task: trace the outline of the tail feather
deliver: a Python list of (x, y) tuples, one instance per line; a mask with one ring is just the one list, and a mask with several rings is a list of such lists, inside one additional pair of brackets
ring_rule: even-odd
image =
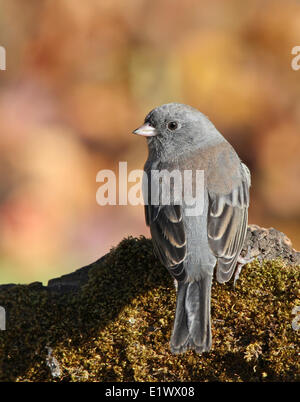
[(189, 282), (179, 282), (178, 287), (176, 309), (173, 332), (171, 339), (171, 349), (172, 353), (182, 353), (189, 349), (193, 349), (198, 353), (209, 351), (212, 343), (210, 317), (210, 308), (211, 292), (212, 276), (207, 275), (207, 276), (197, 281)]

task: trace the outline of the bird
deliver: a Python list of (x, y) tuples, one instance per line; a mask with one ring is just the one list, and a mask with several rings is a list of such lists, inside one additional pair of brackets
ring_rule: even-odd
[[(208, 118), (196, 108), (180, 103), (169, 103), (157, 107), (147, 114), (143, 124), (132, 133), (146, 137), (148, 148), (148, 157), (145, 163), (143, 185), (145, 220), (150, 229), (154, 251), (162, 264), (174, 278), (177, 290), (175, 317), (170, 342), (170, 349), (173, 354), (183, 353), (191, 349), (200, 354), (210, 351), (212, 346), (211, 319), (211, 288), (214, 275), (219, 283), (224, 283), (230, 280), (235, 270), (240, 270), (243, 265), (251, 260), (240, 256), (246, 237), (248, 222), (249, 192), (252, 177), (248, 168), (241, 160), (232, 146), (222, 135)], [(195, 171), (203, 171), (203, 188), (201, 213), (191, 215), (185, 199), (180, 203), (173, 199), (167, 204), (160, 197), (156, 203), (151, 202), (151, 195), (156, 191), (161, 197), (162, 185), (154, 178), (153, 171), (162, 172), (178, 171), (182, 174), (189, 169), (194, 174), (188, 184), (196, 185), (195, 178)]]

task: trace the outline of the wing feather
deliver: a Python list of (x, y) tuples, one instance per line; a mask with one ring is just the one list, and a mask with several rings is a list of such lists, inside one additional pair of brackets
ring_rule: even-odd
[(162, 263), (177, 280), (183, 280), (185, 277), (185, 272), (182, 264), (186, 256), (186, 237), (182, 217), (181, 206), (171, 206), (173, 205), (160, 206), (158, 214), (154, 214), (148, 211), (149, 209), (153, 208), (150, 204), (144, 207), (147, 209), (146, 216), (155, 217), (155, 220), (149, 220), (149, 224), (155, 253)]
[(208, 236), (209, 244), (214, 254), (218, 259), (216, 280), (221, 283), (226, 282), (231, 278), (236, 266), (236, 263), (242, 249), (246, 235), (248, 219), (249, 193), (249, 189), (251, 181), (250, 177), (250, 173), (247, 167), (241, 163), (241, 181), (238, 186), (235, 186), (229, 194), (222, 194), (210, 193), (209, 196), (208, 228)]
[[(144, 169), (147, 176), (147, 182), (143, 183), (143, 190), (147, 185), (147, 193), (143, 192), (144, 198), (148, 200), (148, 205), (145, 205), (145, 217), (146, 223), (150, 228), (155, 253), (162, 263), (169, 271), (174, 278), (178, 280), (184, 280), (186, 274), (183, 266), (183, 262), (186, 256), (186, 235), (182, 218), (183, 214), (181, 205), (151, 205), (151, 176), (150, 172), (153, 167), (150, 162), (147, 162)], [(153, 182), (154, 186), (160, 184)]]

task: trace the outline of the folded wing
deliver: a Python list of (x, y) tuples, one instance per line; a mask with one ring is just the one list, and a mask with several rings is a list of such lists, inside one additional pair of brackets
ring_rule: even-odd
[(150, 227), (155, 253), (162, 263), (177, 280), (184, 280), (185, 276), (185, 272), (182, 263), (186, 256), (186, 239), (184, 227), (182, 219), (182, 207), (179, 205), (171, 205), (159, 206), (145, 205), (145, 214), (146, 222)]
[(216, 275), (218, 282), (223, 283), (229, 281), (235, 269), (237, 261), (244, 243), (247, 231), (250, 181), (250, 173), (247, 167), (241, 163), (241, 178), (240, 183), (233, 188), (229, 194), (223, 194), (209, 193), (209, 207), (207, 228), (209, 244), (214, 254), (218, 259)]

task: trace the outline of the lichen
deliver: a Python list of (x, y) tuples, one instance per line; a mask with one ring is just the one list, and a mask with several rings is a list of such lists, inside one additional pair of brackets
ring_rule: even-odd
[[(293, 308), (300, 303), (300, 267), (287, 266), (281, 260), (265, 261), (261, 264), (257, 261), (244, 267), (234, 290), (231, 282), (221, 285), (214, 281), (212, 291), (212, 323), (213, 345), (211, 352), (198, 355), (191, 351), (181, 355), (171, 355), (169, 348), (169, 341), (173, 324), (176, 296), (173, 280), (154, 256), (151, 241), (143, 237), (125, 239), (98, 264), (94, 264), (89, 273), (89, 281), (78, 291), (61, 296), (34, 286), (19, 285), (0, 291), (0, 305), (5, 307), (7, 314), (7, 329), (0, 332), (0, 381), (217, 381), (300, 381), (299, 344), (299, 331), (292, 329)], [(59, 366), (60, 376), (53, 376), (49, 367), (48, 349)]]

